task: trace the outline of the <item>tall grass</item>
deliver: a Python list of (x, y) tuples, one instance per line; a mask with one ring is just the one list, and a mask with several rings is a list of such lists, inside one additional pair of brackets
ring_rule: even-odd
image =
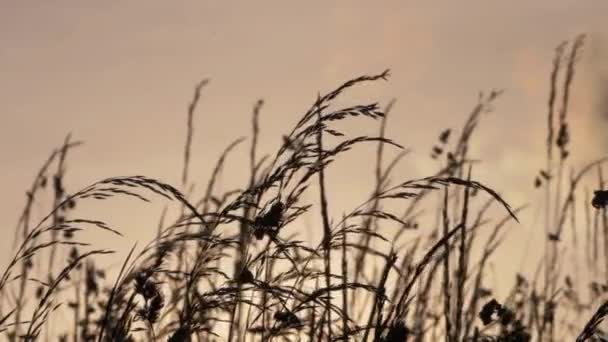
[[(498, 284), (510, 290), (504, 298), (488, 285), (488, 266), (518, 214), (532, 204), (513, 207), (500, 195), (504, 188), (490, 187), (475, 180), (475, 161), (469, 152), (484, 114), (490, 112), (503, 92), (495, 90), (482, 94), (461, 129), (447, 128), (441, 131), (430, 156), (439, 162), (435, 173), (425, 178), (393, 182), (395, 169), (409, 151), (385, 134), (387, 122), (394, 100), (383, 109), (378, 103), (358, 104), (336, 109), (335, 100), (355, 86), (389, 80), (389, 71), (357, 77), (316, 98), (287, 134), (276, 152), (260, 157), (258, 143), (264, 101), (259, 100), (253, 108), (248, 181), (241, 188), (221, 193), (215, 187), (229, 156), (246, 139), (238, 138), (221, 153), (201, 198), (193, 197), (190, 167), (196, 110), (207, 80), (198, 83), (187, 112), (187, 128), (180, 190), (170, 184), (143, 176), (111, 177), (70, 193), (65, 184), (67, 152), (80, 144), (68, 138), (50, 155), (36, 175), (15, 231), (15, 249), (0, 280), (0, 330), (8, 341), (58, 340), (63, 341), (269, 341), (273, 340), (382, 341), (535, 341), (590, 340), (602, 334), (600, 323), (608, 311), (602, 302), (608, 289), (608, 259), (598, 251), (608, 252), (608, 232), (605, 207), (608, 202), (601, 167), (607, 158), (595, 160), (566, 178), (570, 137), (568, 121), (569, 95), (574, 82), (576, 60), (582, 52), (584, 35), (558, 46), (550, 75), (546, 164), (534, 181), (536, 187), (545, 189), (545, 248), (535, 275), (512, 274), (513, 284)], [(95, 218), (79, 217), (79, 203), (112, 199), (126, 197), (146, 202), (155, 199), (177, 204), (182, 211), (170, 221), (163, 212), (156, 238), (130, 250), (115, 279), (107, 279), (107, 273), (97, 256), (115, 252), (82, 243), (81, 235), (92, 229), (119, 236), (121, 230)], [(370, 196), (349, 212), (334, 213), (331, 176), (326, 172), (346, 154), (364, 144), (377, 145)], [(303, 241), (294, 231), (304, 215), (317, 216), (322, 224), (315, 231), (319, 241)], [(49, 213), (37, 223), (32, 220), (32, 210), (48, 187), (48, 178), (52, 179), (53, 202)], [(338, 129), (340, 122), (357, 121), (379, 135), (352, 136)], [(600, 179), (594, 194), (579, 201), (580, 186), (595, 171)], [(72, 311), (72, 322), (48, 329), (53, 315), (59, 310)], [(583, 226), (576, 220), (578, 207), (584, 209), (586, 219)], [(566, 225), (571, 225), (572, 245), (565, 244)], [(569, 261), (579, 275), (564, 274)], [(36, 302), (24, 301), (29, 292), (35, 294)], [(387, 160), (386, 149), (395, 150), (393, 159)], [(566, 69), (561, 88), (558, 84), (564, 64)], [(576, 258), (568, 261), (565, 250)], [(311, 204), (304, 198), (319, 198)], [(555, 164), (554, 149), (560, 152)], [(603, 262), (606, 270), (596, 267)]]

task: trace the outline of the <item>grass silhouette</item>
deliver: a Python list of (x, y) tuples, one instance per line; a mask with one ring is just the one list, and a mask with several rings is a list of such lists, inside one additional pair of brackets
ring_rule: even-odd
[[(196, 108), (208, 79), (197, 84), (188, 112), (181, 189), (145, 176), (112, 177), (71, 193), (65, 189), (65, 161), (70, 151), (79, 145), (68, 136), (62, 146), (54, 150), (37, 173), (15, 232), (15, 252), (0, 279), (0, 330), (9, 341), (158, 341), (269, 341), (273, 340), (346, 341), (551, 341), (600, 339), (600, 322), (608, 313), (608, 302), (600, 303), (608, 290), (608, 224), (606, 220), (607, 195), (601, 168), (606, 159), (593, 161), (566, 179), (570, 138), (568, 120), (569, 95), (574, 80), (576, 63), (584, 44), (584, 35), (557, 47), (549, 85), (546, 165), (534, 179), (534, 186), (545, 190), (545, 248), (535, 275), (513, 274), (513, 285), (507, 297), (495, 298), (495, 290), (486, 286), (489, 262), (505, 238), (507, 228), (527, 206), (512, 207), (500, 194), (501, 190), (475, 181), (475, 162), (468, 153), (483, 113), (489, 112), (502, 91), (482, 95), (460, 130), (444, 129), (431, 149), (431, 157), (441, 164), (432, 176), (393, 183), (393, 170), (408, 152), (396, 141), (384, 136), (392, 102), (383, 109), (377, 102), (335, 109), (335, 99), (361, 83), (388, 81), (389, 71), (355, 78), (316, 99), (283, 140), (276, 153), (259, 157), (258, 141), (263, 100), (254, 104), (251, 140), (239, 138), (223, 150), (201, 199), (187, 195), (191, 183), (189, 169)], [(81, 234), (92, 229), (120, 236), (120, 230), (96, 219), (79, 217), (78, 209), (80, 202), (108, 200), (124, 196), (147, 202), (154, 198), (179, 204), (182, 214), (169, 224), (161, 220), (157, 236), (139, 249), (133, 246), (115, 279), (110, 279), (96, 257), (114, 252), (80, 242)], [(346, 153), (363, 144), (377, 144), (371, 196), (349, 212), (334, 217), (326, 170)], [(240, 189), (219, 194), (215, 187), (228, 156), (237, 145), (249, 141), (249, 181)], [(287, 230), (306, 214), (320, 217), (319, 242), (303, 241)], [(564, 273), (564, 248), (580, 249), (586, 260), (578, 266), (590, 275), (589, 291), (581, 280)], [(337, 123), (357, 120), (379, 131), (377, 135), (352, 136), (337, 129)], [(51, 212), (37, 223), (32, 220), (33, 205), (46, 190), (54, 194)], [(73, 320), (54, 335), (47, 326), (58, 309), (73, 313)], [(579, 201), (580, 183), (596, 170), (598, 174), (597, 191)], [(575, 232), (585, 231), (585, 239), (568, 246), (561, 237), (569, 224)], [(576, 207), (584, 206), (586, 223), (576, 222)], [(303, 194), (317, 191), (318, 202), (308, 203)], [(437, 216), (435, 227), (424, 224), (423, 215)], [(385, 148), (397, 150), (396, 157), (385, 163)], [(490, 207), (499, 207), (503, 214), (490, 216)], [(58, 250), (68, 251), (66, 260), (60, 260)], [(29, 292), (36, 294), (34, 302), (24, 300)], [(414, 239), (404, 233), (421, 231)], [(563, 85), (557, 84), (564, 67)], [(604, 262), (604, 273), (596, 267)]]

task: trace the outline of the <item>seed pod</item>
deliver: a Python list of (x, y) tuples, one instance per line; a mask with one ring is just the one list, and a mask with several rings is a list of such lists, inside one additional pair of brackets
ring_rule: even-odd
[(502, 307), (495, 299), (492, 299), (484, 305), (479, 313), (479, 317), (482, 321), (484, 325), (486, 325), (490, 324), (493, 320), (493, 315), (499, 311)]
[(284, 311), (280, 312), (275, 312), (274, 317), (277, 321), (282, 323), (290, 327), (295, 327), (301, 325), (301, 321), (300, 320), (295, 314), (290, 311)]
[(256, 227), (254, 230), (254, 236), (255, 236), (257, 240), (262, 240), (264, 237), (264, 229), (260, 227)]
[(256, 222), (259, 226), (268, 227), (279, 227), (282, 218), (284, 207), (283, 203), (280, 201), (276, 201), (266, 213), (261, 216), (256, 217)]
[(407, 341), (410, 332), (404, 322), (400, 321), (398, 321), (389, 328), (387, 335), (385, 339), (386, 342), (396, 342)]
[(446, 144), (448, 141), (451, 131), (451, 129), (447, 129), (440, 133), (439, 139), (442, 144)]
[(244, 267), (241, 271), (238, 277), (238, 281), (242, 283), (253, 283), (255, 279), (253, 274), (251, 272), (247, 267)]
[(594, 192), (594, 196), (591, 203), (593, 207), (597, 209), (601, 208), (605, 208), (608, 203), (608, 191), (606, 190), (597, 190), (595, 191)]

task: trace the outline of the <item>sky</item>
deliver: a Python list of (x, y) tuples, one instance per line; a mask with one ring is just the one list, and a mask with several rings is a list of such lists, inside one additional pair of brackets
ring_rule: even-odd
[[(500, 191), (514, 206), (539, 199), (531, 185), (543, 161), (548, 80), (554, 48), (562, 41), (587, 32), (588, 37), (574, 83), (571, 109), (573, 162), (595, 159), (608, 153), (606, 92), (608, 88), (608, 2), (604, 0), (473, 1), (303, 1), (96, 1), (0, 1), (0, 190), (0, 225), (6, 238), (0, 240), (0, 247), (8, 258), (16, 221), (35, 173), (53, 148), (60, 145), (67, 134), (86, 143), (68, 157), (67, 189), (73, 192), (97, 180), (113, 176), (142, 174), (180, 186), (186, 126), (186, 110), (196, 83), (209, 77), (194, 121), (195, 133), (191, 177), (200, 193), (222, 149), (237, 137), (249, 135), (251, 110), (256, 101), (263, 97), (260, 149), (268, 154), (279, 147), (281, 134), (287, 132), (320, 92), (327, 92), (352, 77), (391, 69), (391, 79), (353, 90), (344, 100), (351, 103), (397, 100), (388, 122), (387, 135), (413, 150), (394, 179), (422, 178), (438, 166), (427, 156), (441, 129), (460, 127), (475, 104), (480, 91), (506, 90), (496, 103), (494, 113), (484, 116), (471, 153), (484, 162), (474, 170), (477, 178)], [(147, 241), (153, 236), (164, 202), (147, 206), (131, 201), (81, 208), (86, 213), (104, 216), (126, 234), (121, 240), (103, 234), (87, 237), (96, 243), (126, 249), (136, 241)], [(356, 154), (347, 157), (329, 172), (334, 217), (363, 200), (371, 191), (373, 168)], [(219, 185), (225, 189), (245, 183), (242, 168), (247, 165), (247, 149), (241, 148), (229, 161)], [(536, 223), (532, 212), (506, 243), (505, 257), (521, 261), (522, 249), (517, 237), (528, 236)], [(376, 132), (377, 126), (354, 126), (353, 132)], [(37, 204), (41, 218), (49, 202)]]

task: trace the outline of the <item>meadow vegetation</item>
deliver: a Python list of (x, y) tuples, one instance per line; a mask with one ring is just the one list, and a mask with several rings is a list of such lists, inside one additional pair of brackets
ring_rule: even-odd
[[(112, 177), (75, 191), (67, 190), (66, 159), (80, 143), (68, 136), (62, 145), (53, 151), (35, 175), (15, 230), (15, 248), (0, 279), (0, 332), (7, 341), (435, 341), (602, 341), (601, 321), (608, 313), (608, 224), (606, 212), (608, 198), (602, 170), (606, 157), (579, 167), (570, 165), (569, 100), (575, 77), (576, 62), (583, 50), (584, 35), (558, 46), (548, 79), (547, 132), (538, 142), (546, 145), (546, 165), (539, 165), (539, 174), (530, 176), (530, 185), (544, 192), (544, 203), (513, 205), (500, 194), (506, 190), (501, 184), (482, 184), (474, 179), (476, 161), (469, 153), (480, 122), (503, 93), (497, 89), (481, 95), (461, 128), (438, 130), (436, 144), (428, 148), (438, 170), (422, 179), (402, 180), (394, 169), (406, 159), (407, 149), (385, 133), (393, 104), (367, 103), (336, 108), (336, 99), (359, 84), (389, 81), (389, 71), (355, 78), (316, 98), (284, 136), (279, 150), (266, 154), (258, 149), (264, 102), (256, 102), (251, 119), (251, 137), (236, 140), (223, 151), (200, 199), (188, 193), (193, 183), (190, 171), (195, 112), (208, 80), (198, 83), (186, 117), (187, 127), (180, 186), (143, 176)], [(182, 209), (177, 218), (160, 220), (156, 238), (133, 247), (112, 280), (98, 257), (115, 252), (82, 242), (88, 230), (100, 230), (120, 237), (122, 230), (94, 217), (81, 217), (78, 209), (82, 202), (109, 201), (123, 196), (138, 201), (170, 201)], [(498, 296), (487, 278), (489, 264), (521, 212), (531, 206), (544, 207), (545, 245), (535, 273), (512, 273), (507, 296)], [(333, 179), (325, 173), (345, 154), (363, 144), (377, 145), (376, 154), (369, 156), (374, 168), (369, 187), (370, 196), (349, 212), (335, 213), (328, 189)], [(247, 145), (249, 181), (236, 190), (218, 192), (217, 182), (230, 155), (240, 145)], [(305, 214), (319, 219), (314, 228), (319, 241), (308, 241), (290, 227), (299, 225)], [(354, 136), (341, 129), (340, 123), (352, 121), (369, 128), (370, 135)], [(40, 221), (34, 213), (46, 192), (54, 196), (48, 212)], [(72, 322), (49, 330), (49, 323), (58, 311), (67, 312)], [(565, 250), (573, 250), (581, 259), (567, 259)]]

